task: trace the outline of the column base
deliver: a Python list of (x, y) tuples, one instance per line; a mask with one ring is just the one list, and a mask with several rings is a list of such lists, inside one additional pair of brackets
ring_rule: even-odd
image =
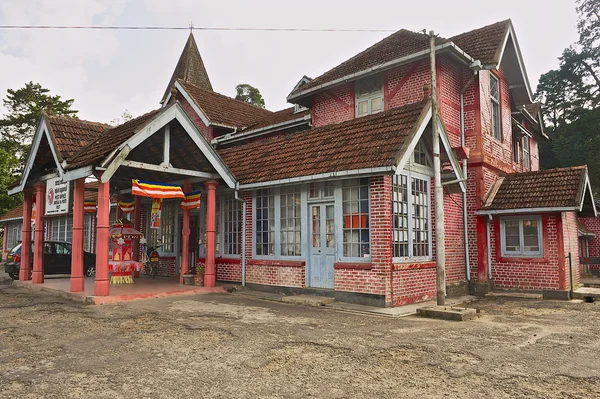
[(19, 280), (22, 281), (27, 281), (31, 279), (31, 272), (29, 268), (25, 269), (21, 268), (19, 272)]
[(84, 290), (84, 280), (83, 276), (75, 277), (71, 276), (70, 281), (70, 292), (83, 292)]
[(104, 280), (102, 280), (96, 279), (94, 283), (94, 295), (97, 296), (108, 296), (109, 294), (109, 287), (110, 283), (108, 279)]
[(32, 276), (32, 283), (35, 284), (40, 284), (44, 283), (44, 272), (42, 271), (38, 271), (34, 270)]
[(211, 275), (207, 274), (205, 274), (204, 281), (204, 286), (207, 287), (215, 287), (216, 285), (216, 275), (212, 274)]

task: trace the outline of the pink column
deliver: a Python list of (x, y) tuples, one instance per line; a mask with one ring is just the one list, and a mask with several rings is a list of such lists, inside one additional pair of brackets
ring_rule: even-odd
[(45, 210), (45, 190), (46, 186), (44, 182), (35, 184), (36, 196), (36, 213), (34, 239), (34, 254), (32, 282), (34, 284), (40, 284), (44, 282), (44, 217), (43, 217)]
[(217, 182), (213, 180), (205, 182), (207, 189), (207, 203), (206, 226), (206, 253), (205, 276), (204, 282), (206, 287), (213, 287), (216, 285), (215, 266), (215, 241), (216, 219), (216, 192)]
[(94, 285), (94, 295), (99, 296), (109, 296), (109, 272), (108, 265), (109, 243), (109, 224), (110, 202), (110, 182), (105, 183), (99, 182), (98, 193), (98, 199), (96, 247), (96, 273)]
[[(24, 193), (23, 219), (22, 230), (22, 244), (19, 280), (25, 281), (30, 279), (31, 251), (31, 222), (32, 210), (33, 194), (31, 189), (26, 189)], [(5, 229), (5, 238), (7, 234), (6, 227)]]
[[(135, 195), (134, 225), (134, 227), (137, 231), (141, 231), (141, 197)], [(140, 261), (140, 246), (139, 239), (135, 239), (133, 243), (133, 255), (135, 261)]]
[[(180, 280), (180, 284), (183, 284), (183, 275), (188, 273), (189, 255), (189, 245), (190, 227), (189, 229), (190, 221), (190, 210), (186, 208), (183, 212), (183, 218), (181, 252), (181, 263)], [(184, 192), (191, 192), (191, 186), (186, 180), (184, 183)]]
[(71, 272), (70, 283), (70, 292), (80, 292), (84, 291), (84, 279), (83, 275), (84, 261), (84, 235), (84, 203), (85, 179), (82, 178), (75, 181), (74, 184), (73, 209), (73, 223), (72, 246)]

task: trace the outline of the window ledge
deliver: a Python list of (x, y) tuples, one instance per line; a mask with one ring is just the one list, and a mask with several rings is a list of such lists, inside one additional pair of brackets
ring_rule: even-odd
[(425, 269), (436, 268), (436, 262), (434, 261), (424, 261), (422, 262), (415, 262), (399, 263), (395, 263), (394, 262), (393, 267), (395, 271), (402, 270), (416, 270)]
[(305, 267), (305, 261), (280, 260), (275, 260), (249, 259), (247, 261), (247, 265), (273, 266), (286, 267)]
[(342, 269), (353, 270), (371, 270), (372, 268), (372, 263), (350, 262), (336, 262), (338, 263), (334, 263), (334, 269), (338, 270)]
[(497, 262), (504, 263), (549, 263), (549, 257), (540, 256), (536, 256), (532, 255), (532, 256), (519, 255), (515, 256), (507, 255), (501, 255), (497, 260)]

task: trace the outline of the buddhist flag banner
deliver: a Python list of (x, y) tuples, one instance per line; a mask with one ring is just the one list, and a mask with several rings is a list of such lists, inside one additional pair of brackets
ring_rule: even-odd
[(84, 201), (84, 212), (87, 213), (95, 213), (96, 211), (97, 204), (96, 201)]
[(200, 208), (201, 195), (201, 191), (197, 191), (193, 192), (185, 193), (185, 199), (181, 201), (180, 207), (181, 209), (186, 210)]
[(118, 204), (119, 207), (124, 214), (128, 214), (134, 212), (135, 208), (135, 201), (129, 202), (124, 201), (120, 201)]
[(165, 199), (176, 198), (185, 199), (185, 196), (180, 186), (176, 185), (138, 180), (133, 179), (132, 182), (132, 194), (135, 195), (148, 197)]
[(151, 215), (150, 224), (150, 228), (155, 229), (160, 229), (160, 218), (162, 206), (162, 199), (156, 198), (152, 200)]

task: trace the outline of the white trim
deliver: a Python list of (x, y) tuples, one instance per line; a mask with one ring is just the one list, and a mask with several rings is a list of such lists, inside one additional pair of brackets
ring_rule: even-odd
[[(415, 61), (421, 58), (429, 57), (430, 51), (431, 50), (427, 49), (402, 57), (393, 60), (383, 64), (377, 65), (361, 71), (352, 74), (346, 75), (342, 77), (316, 86), (293, 95), (291, 94), (287, 96), (286, 100), (291, 103), (300, 98), (305, 97), (309, 94), (331, 86), (357, 79), (364, 76), (397, 66)], [(475, 60), (452, 42), (448, 42), (443, 44), (436, 46), (436, 53), (440, 54), (443, 52), (452, 50), (464, 58), (468, 64), (472, 64)]]
[(170, 126), (168, 123), (165, 127), (164, 135), (163, 152), (163, 162), (160, 164), (166, 166), (170, 166), (170, 136), (171, 138), (170, 131)]
[(458, 160), (456, 158), (446, 131), (445, 126), (443, 122), (441, 117), (439, 117), (438, 120), (441, 141), (445, 149), (449, 159), (453, 168), (454, 173), (460, 186), (462, 191), (466, 193), (466, 176), (463, 176), (463, 171), (459, 164)]
[[(177, 89), (183, 96), (203, 122), (207, 127), (211, 125), (211, 123), (208, 117), (200, 107), (196, 103), (189, 94), (177, 80), (174, 85)], [(169, 96), (165, 102), (165, 105), (168, 101), (168, 98), (171, 96), (169, 92)]]
[(430, 121), (432, 116), (432, 111), (431, 106), (427, 106), (429, 107), (427, 112), (416, 132), (396, 166), (396, 174), (399, 174), (404, 169), (406, 165), (409, 161), (415, 148), (419, 141), (423, 133)]
[(507, 214), (505, 215), (514, 214), (539, 213), (556, 212), (578, 211), (581, 209), (575, 206), (569, 207), (549, 207), (529, 208), (525, 208), (502, 210), (480, 210), (475, 213), (478, 215), (498, 215)]
[(243, 184), (239, 184), (239, 189), (242, 190), (256, 189), (281, 185), (301, 183), (302, 182), (309, 182), (317, 180), (325, 180), (333, 178), (360, 177), (369, 177), (367, 176), (395, 173), (396, 169), (396, 166), (386, 166), (382, 167), (358, 169), (323, 173), (319, 174), (275, 180), (263, 182)]
[(503, 40), (503, 44), (501, 50), (500, 56), (496, 65), (495, 66), (495, 70), (500, 70), (500, 68), (509, 36), (512, 40), (516, 55), (519, 68), (521, 72), (526, 90), (530, 103), (533, 103), (533, 93), (530, 84), (528, 76), (525, 68), (521, 51), (516, 36), (512, 22), (510, 22), (509, 27), (507, 31)]
[(593, 197), (593, 193), (591, 187), (590, 181), (589, 180), (589, 176), (587, 172), (587, 167), (586, 169), (586, 173), (585, 178), (584, 189), (582, 195), (581, 201), (580, 202), (579, 211), (581, 212), (583, 209), (585, 198), (588, 191), (588, 189), (591, 197), (592, 197), (591, 200), (595, 218), (597, 215), (597, 211), (595, 201)]
[(220, 176), (217, 174), (203, 172), (190, 170), (164, 166), (152, 164), (129, 160), (124, 160), (120, 166), (154, 171), (187, 176), (198, 177), (208, 179), (218, 179)]
[[(538, 215), (532, 215), (534, 216), (516, 217), (515, 216), (509, 217), (500, 217), (500, 232), (501, 254), (502, 257), (531, 258), (544, 258), (543, 232), (542, 217)], [(523, 221), (526, 220), (537, 220), (538, 242), (539, 251), (525, 251), (524, 238), (524, 230)], [(505, 221), (519, 221), (519, 241), (520, 251), (506, 251)]]
[(258, 136), (284, 127), (286, 128), (290, 128), (302, 125), (311, 120), (311, 115), (309, 114), (303, 117), (271, 125), (265, 127), (247, 131), (237, 134), (232, 133), (222, 136), (215, 138), (210, 142), (213, 144), (220, 144), (226, 142), (233, 142), (245, 139), (249, 136)]

